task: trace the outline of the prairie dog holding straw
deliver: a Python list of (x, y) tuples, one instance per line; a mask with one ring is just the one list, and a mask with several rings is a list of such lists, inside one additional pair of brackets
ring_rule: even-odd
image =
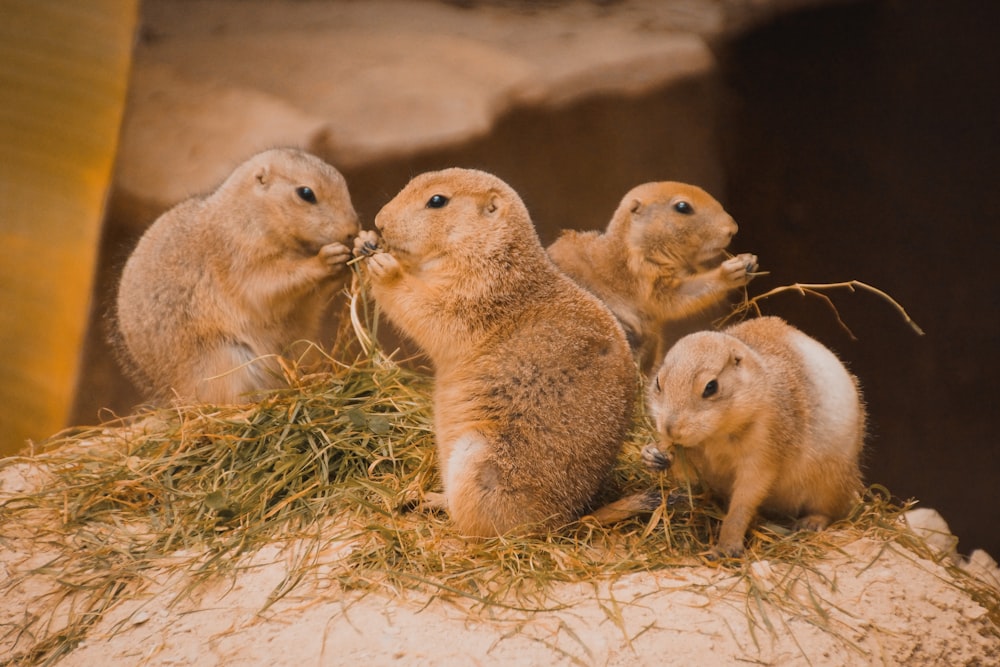
[(444, 493), (430, 503), (445, 506), (457, 527), (464, 535), (482, 537), (549, 527), (573, 520), (589, 508), (616, 460), (631, 421), (637, 375), (623, 330), (602, 303), (558, 271), (545, 254), (523, 202), (513, 189), (494, 175), (475, 170), (451, 169), (418, 175), (378, 213), (374, 223), (381, 237), (362, 231), (355, 243), (376, 302), (391, 322), (425, 351), (435, 369), (434, 412), (436, 444)]
[(724, 260), (724, 252), (739, 228), (734, 220), (713, 197), (697, 186), (667, 181), (641, 184), (625, 194), (604, 233), (566, 230), (547, 250), (555, 263), (574, 280), (603, 300), (624, 326), (644, 372), (651, 372), (664, 355), (669, 342), (665, 329), (669, 323), (700, 314), (724, 301), (729, 292), (748, 283), (757, 267), (757, 256), (745, 253)]
[(138, 382), (156, 398), (163, 399), (173, 391), (183, 400), (217, 403), (233, 402), (246, 392), (280, 386), (280, 367), (270, 355), (281, 354), (293, 341), (316, 337), (322, 312), (335, 291), (351, 275), (346, 266), (359, 225), (345, 182), (338, 170), (314, 156), (295, 149), (276, 149), (257, 154), (239, 166), (212, 194), (183, 201), (156, 220), (144, 234), (124, 267), (117, 297), (117, 319), (121, 357)]
[[(721, 332), (698, 332), (684, 337), (668, 352), (649, 389), (648, 402), (657, 430), (664, 446), (683, 447), (689, 463), (713, 492), (729, 501), (716, 551), (731, 556), (741, 554), (746, 530), (759, 509), (797, 518), (798, 528), (820, 530), (848, 514), (862, 489), (859, 459), (865, 433), (866, 412), (856, 379), (828, 348), (777, 317), (763, 317), (742, 322)], [(665, 467), (671, 462), (658, 446), (650, 445), (643, 450), (643, 459), (652, 466)]]

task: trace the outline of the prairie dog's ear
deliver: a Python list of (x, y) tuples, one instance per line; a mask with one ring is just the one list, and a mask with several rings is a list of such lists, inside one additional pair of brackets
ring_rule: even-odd
[(642, 207), (642, 202), (638, 199), (633, 199), (629, 209), (632, 214), (637, 213)]
[(268, 168), (265, 164), (264, 166), (259, 167), (255, 173), (255, 179), (258, 185), (265, 187), (265, 188), (269, 186), (270, 182), (270, 173)]
[(734, 367), (738, 368), (743, 359), (743, 355), (739, 350), (735, 349), (731, 349), (730, 354), (730, 364)]
[(483, 208), (483, 212), (488, 216), (497, 217), (501, 217), (505, 208), (503, 199), (499, 192), (491, 190), (487, 195)]

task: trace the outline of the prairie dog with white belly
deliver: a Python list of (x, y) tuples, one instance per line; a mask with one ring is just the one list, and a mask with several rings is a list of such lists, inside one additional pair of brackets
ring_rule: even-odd
[[(818, 531), (849, 513), (862, 489), (859, 461), (865, 434), (866, 412), (856, 379), (828, 348), (777, 317), (763, 317), (742, 322), (721, 332), (698, 332), (684, 337), (668, 352), (649, 389), (649, 406), (663, 446), (682, 447), (697, 476), (715, 493), (729, 502), (716, 549), (718, 553), (731, 556), (741, 554), (746, 530), (759, 509), (795, 518), (799, 527)], [(652, 444), (643, 450), (643, 459), (653, 467), (664, 467), (670, 463), (662, 448)]]

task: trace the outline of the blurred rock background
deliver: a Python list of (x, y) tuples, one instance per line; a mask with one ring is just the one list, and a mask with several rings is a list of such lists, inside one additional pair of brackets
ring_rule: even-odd
[[(26, 431), (9, 428), (11, 407), (3, 408), (3, 445), (13, 453), (27, 437), (42, 439), (64, 423), (94, 423), (111, 413), (125, 414), (141, 400), (121, 374), (107, 346), (104, 319), (120, 268), (144, 227), (179, 200), (212, 189), (239, 162), (260, 148), (297, 144), (319, 154), (344, 172), (364, 225), (415, 173), (451, 165), (491, 170), (512, 184), (528, 204), (545, 244), (562, 228), (602, 228), (624, 192), (640, 182), (669, 179), (695, 182), (719, 197), (741, 225), (733, 250), (756, 252), (770, 275), (751, 284), (752, 295), (780, 285), (860, 280), (885, 290), (903, 304), (928, 335), (918, 338), (886, 302), (869, 293), (828, 292), (855, 341), (821, 299), (783, 294), (761, 304), (832, 346), (861, 378), (872, 413), (866, 479), (942, 512), (967, 552), (979, 546), (1000, 554), (999, 508), (991, 495), (1000, 475), (990, 414), (998, 406), (999, 268), (987, 253), (997, 247), (1000, 197), (997, 180), (1000, 56), (993, 32), (1000, 18), (1000, 5), (961, 0), (945, 4), (931, 0), (718, 0), (522, 1), (148, 0), (141, 5), (121, 140), (100, 243), (86, 344), (60, 343), (80, 363), (61, 375), (41, 374), (68, 395), (63, 417)], [(25, 378), (4, 375), (5, 396), (33, 391)], [(5, 300), (26, 298), (23, 281), (0, 284)], [(28, 331), (62, 331), (30, 314)], [(89, 287), (89, 282), (57, 274), (60, 281)], [(64, 233), (72, 234), (79, 219), (68, 216)], [(3, 233), (16, 223), (5, 212)], [(85, 308), (82, 293), (70, 305)]]

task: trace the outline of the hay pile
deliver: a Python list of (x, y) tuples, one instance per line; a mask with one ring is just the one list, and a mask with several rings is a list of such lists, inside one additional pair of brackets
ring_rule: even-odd
[[(640, 411), (606, 497), (660, 485), (665, 502), (654, 514), (605, 528), (584, 519), (543, 536), (467, 542), (454, 532), (445, 516), (409, 510), (424, 494), (437, 488), (427, 375), (386, 358), (372, 343), (372, 314), (354, 299), (351, 310), (357, 339), (339, 346), (339, 359), (350, 349), (356, 360), (348, 365), (327, 357), (323, 373), (288, 368), (291, 385), (249, 406), (193, 406), (143, 410), (127, 419), (61, 433), (28, 455), (0, 460), (0, 544), (11, 555), (2, 561), (9, 574), (0, 591), (8, 599), (29, 599), (28, 609), (7, 609), (0, 619), (0, 652), (5, 664), (50, 665), (69, 653), (117, 606), (176, 573), (185, 575), (170, 603), (190, 597), (200, 585), (236, 576), (264, 547), (290, 554), (282, 577), (268, 593), (262, 608), (270, 607), (322, 570), (325, 586), (347, 599), (352, 594), (415, 595), (460, 600), (469, 614), (491, 609), (535, 610), (553, 608), (552, 586), (612, 581), (629, 574), (701, 566), (723, 512), (699, 489), (677, 488), (668, 477), (647, 473), (639, 463), (639, 450), (654, 437)], [(773, 618), (800, 618), (851, 644), (854, 640), (829, 618), (833, 604), (810, 584), (826, 556), (860, 540), (931, 563), (942, 560), (900, 520), (909, 504), (894, 502), (886, 490), (874, 486), (848, 519), (819, 534), (791, 533), (785, 526), (762, 522), (751, 530), (746, 558), (717, 565), (745, 584), (745, 612), (749, 626), (775, 633)], [(1000, 591), (943, 562), (950, 582), (987, 610), (987, 630), (1000, 640)], [(761, 586), (761, 563), (782, 575)], [(809, 595), (789, 594), (805, 581)], [(605, 609), (611, 619), (620, 622), (622, 612)]]

